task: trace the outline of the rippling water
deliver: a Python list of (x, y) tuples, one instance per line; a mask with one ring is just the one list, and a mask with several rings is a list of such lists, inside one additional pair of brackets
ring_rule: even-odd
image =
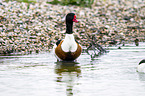
[(129, 45), (120, 49), (115, 48), (117, 47), (111, 47), (109, 53), (103, 55), (92, 60), (86, 53), (82, 53), (77, 62), (56, 62), (56, 58), (54, 57), (52, 52), (50, 53), (46, 53), (26, 55), (18, 55), (4, 56), (0, 56), (0, 96), (145, 96), (145, 74), (139, 73), (136, 72), (136, 68), (139, 61), (145, 58), (145, 44), (141, 43), (139, 47), (133, 45)]

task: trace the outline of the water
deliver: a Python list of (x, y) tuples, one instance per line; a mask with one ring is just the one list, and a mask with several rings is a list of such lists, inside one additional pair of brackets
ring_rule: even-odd
[(74, 63), (70, 62), (56, 62), (56, 58), (54, 57), (52, 52), (48, 53), (44, 53), (27, 55), (0, 56), (0, 96), (144, 96), (145, 92), (145, 74), (136, 72), (136, 68), (138, 63), (145, 57), (145, 44), (141, 43), (139, 47), (133, 45), (129, 45), (120, 49), (115, 48), (117, 47), (111, 47), (109, 53), (103, 55), (92, 60), (86, 53), (82, 53), (77, 62)]

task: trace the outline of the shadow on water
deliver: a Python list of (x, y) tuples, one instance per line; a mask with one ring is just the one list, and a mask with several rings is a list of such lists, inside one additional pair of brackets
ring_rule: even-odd
[(58, 61), (57, 63), (56, 61), (55, 72), (58, 76), (56, 78), (56, 82), (61, 83), (65, 83), (66, 85), (66, 92), (67, 96), (73, 96), (73, 87), (77, 84), (76, 80), (78, 80), (81, 74), (81, 68), (78, 62), (68, 62)]

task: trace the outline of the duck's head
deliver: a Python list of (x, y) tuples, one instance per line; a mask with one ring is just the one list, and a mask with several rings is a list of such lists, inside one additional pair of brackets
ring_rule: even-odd
[(145, 59), (144, 59), (140, 61), (139, 64), (139, 65), (143, 63), (145, 63)]
[(66, 16), (66, 23), (69, 22), (70, 23), (74, 22), (78, 22), (76, 18), (76, 15), (73, 13), (68, 13)]

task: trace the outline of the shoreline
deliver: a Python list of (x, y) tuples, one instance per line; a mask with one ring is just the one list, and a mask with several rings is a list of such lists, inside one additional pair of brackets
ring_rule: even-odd
[(135, 39), (137, 39), (141, 42), (145, 42), (145, 16), (142, 14), (145, 14), (145, 1), (141, 3), (141, 0), (133, 2), (132, 0), (125, 2), (124, 0), (119, 3), (117, 0), (111, 2), (109, 1), (107, 5), (99, 0), (93, 8), (87, 8), (76, 6), (70, 6), (52, 5), (45, 2), (29, 3), (31, 4), (20, 2), (14, 1), (4, 2), (2, 1), (0, 5), (0, 54), (19, 53), (25, 53), (29, 54), (34, 53), (38, 53), (42, 51), (50, 51), (55, 43), (59, 39), (63, 39), (65, 34), (65, 24), (63, 19), (67, 13), (72, 12), (76, 12), (77, 18), (80, 22), (74, 25), (74, 35), (76, 36), (76, 40), (83, 46), (89, 46), (89, 39), (91, 43), (91, 38), (94, 36), (99, 44), (103, 46), (108, 46), (121, 44), (126, 43), (134, 42)]

